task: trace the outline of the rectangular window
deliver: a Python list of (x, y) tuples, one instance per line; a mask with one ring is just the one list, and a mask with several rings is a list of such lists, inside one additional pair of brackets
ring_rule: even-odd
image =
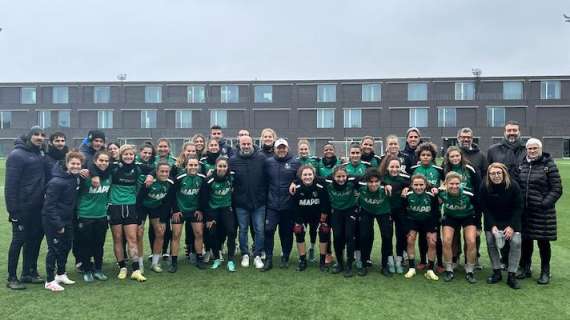
[(560, 81), (552, 80), (548, 81), (541, 81), (541, 99), (545, 100), (552, 99), (560, 99), (561, 84)]
[(238, 103), (239, 101), (239, 87), (236, 85), (223, 85), (225, 86), (221, 86), (221, 102), (224, 103)]
[(52, 90), (52, 103), (55, 104), (65, 104), (69, 103), (69, 92), (68, 87), (59, 86), (57, 87), (53, 87)]
[(210, 126), (218, 125), (219, 126), (223, 128), (227, 128), (228, 122), (227, 115), (227, 111), (225, 110), (211, 110), (210, 113)]
[(272, 103), (272, 86), (270, 85), (261, 85), (257, 86), (254, 86), (255, 95), (254, 100), (255, 103)]
[(334, 128), (335, 116), (335, 109), (317, 109), (317, 128)]
[(104, 129), (108, 129), (113, 128), (113, 111), (109, 110), (101, 110), (103, 111), (98, 111), (98, 128)]
[(506, 100), (519, 100), (523, 99), (523, 83), (520, 81), (507, 81), (503, 82), (503, 99)]
[(58, 127), (61, 128), (70, 128), (70, 111), (59, 111), (58, 114)]
[(363, 110), (354, 108), (355, 109), (345, 109), (344, 112), (344, 128), (361, 128), (362, 126), (362, 111)]
[(4, 111), (0, 112), (0, 128), (3, 129), (8, 129), (12, 127), (11, 123), (12, 121), (12, 112), (10, 111)]
[(409, 127), (418, 127), (416, 128), (424, 127), (428, 127), (428, 109), (426, 108), (410, 108), (409, 111)]
[(20, 95), (20, 100), (21, 104), (36, 104), (36, 88), (32, 87), (22, 87), (20, 91), (21, 97)]
[(318, 85), (317, 88), (317, 102), (324, 102), (322, 103), (331, 102), (336, 102), (336, 85), (332, 84), (334, 85)]
[(427, 99), (427, 83), (409, 83), (408, 86), (408, 100), (411, 101), (426, 101)]
[(108, 86), (95, 86), (94, 89), (94, 95), (93, 99), (95, 104), (106, 104), (110, 102), (110, 87)]
[(178, 128), (192, 128), (192, 111), (188, 110), (178, 110), (176, 111), (175, 122), (175, 127)]
[(487, 110), (487, 123), (488, 127), (503, 127), (505, 124), (506, 115), (506, 111), (504, 107), (488, 107)]
[(141, 128), (149, 129), (158, 127), (157, 126), (157, 111), (155, 110), (142, 110), (141, 113)]
[(162, 87), (160, 86), (146, 86), (145, 89), (145, 103), (161, 103), (162, 101)]
[(438, 127), (456, 127), (456, 108), (449, 108), (445, 107), (447, 108), (438, 108)]
[(365, 102), (376, 102), (381, 101), (381, 85), (379, 84), (363, 84), (362, 87), (362, 101)]
[(205, 103), (205, 87), (203, 86), (188, 86), (187, 89), (187, 102), (190, 103)]
[(473, 82), (456, 82), (455, 85), (455, 100), (474, 100), (475, 96), (475, 87)]
[(38, 126), (39, 126), (44, 129), (49, 128), (51, 128), (51, 111), (38, 111)]

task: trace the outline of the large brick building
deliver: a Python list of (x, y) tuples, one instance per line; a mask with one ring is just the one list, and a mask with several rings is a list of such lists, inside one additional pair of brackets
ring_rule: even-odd
[(422, 130), (422, 134), (440, 146), (454, 145), (457, 129), (470, 126), (483, 150), (501, 138), (505, 120), (518, 120), (522, 125), (523, 137), (534, 136), (544, 140), (544, 149), (557, 157), (570, 156), (570, 75), (521, 77), (362, 79), (306, 81), (143, 82), (0, 83), (0, 156), (11, 150), (14, 139), (36, 124), (45, 127), (48, 132), (61, 131), (66, 133), (72, 145), (78, 145), (90, 128), (102, 128), (111, 139), (121, 142), (136, 143), (161, 137), (172, 138), (177, 149), (187, 137), (199, 132), (206, 133), (212, 124), (218, 124), (225, 128), (226, 137), (235, 136), (240, 128), (247, 128), (257, 137), (262, 128), (269, 127), (276, 129), (279, 135), (293, 141), (299, 138), (306, 138), (317, 148), (329, 141), (335, 141), (340, 147), (339, 153), (343, 153), (346, 142), (367, 135), (376, 136), (378, 153), (383, 146), (382, 138), (393, 133), (402, 137), (408, 127), (415, 126)]

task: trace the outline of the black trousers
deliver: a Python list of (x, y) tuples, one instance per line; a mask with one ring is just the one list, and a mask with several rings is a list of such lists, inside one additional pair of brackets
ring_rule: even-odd
[(9, 249), (8, 256), (8, 270), (9, 278), (13, 279), (17, 278), (17, 268), (21, 251), (23, 257), (22, 272), (22, 276), (38, 275), (37, 264), (40, 249), (44, 234), (41, 217), (41, 209), (31, 211), (32, 215), (27, 215), (19, 219), (18, 222), (12, 222), (12, 238)]
[(335, 254), (339, 263), (342, 263), (344, 249), (346, 246), (346, 253), (347, 261), (350, 265), (354, 261), (355, 239), (355, 234), (357, 227), (357, 213), (355, 208), (351, 208), (346, 210), (339, 210), (333, 209), (331, 216), (331, 224), (333, 232), (333, 241)]
[(264, 247), (268, 259), (273, 256), (274, 240), (275, 233), (277, 230), (277, 226), (279, 226), (279, 236), (282, 250), (283, 258), (288, 260), (292, 250), (293, 242), (293, 228), (294, 224), (292, 211), (288, 210), (276, 210), (267, 208), (266, 213)]
[[(550, 272), (551, 249), (550, 240), (536, 240), (538, 245), (541, 261), (541, 271)], [(522, 242), (520, 266), (524, 268), (526, 266), (530, 267), (531, 265), (534, 248), (534, 240), (526, 238), (523, 238)]]
[(64, 233), (59, 233), (55, 228), (51, 227), (48, 223), (44, 223), (44, 227), (46, 232), (46, 238), (48, 247), (48, 251), (46, 257), (46, 274), (47, 282), (52, 282), (55, 278), (55, 274), (60, 275), (65, 274), (66, 266), (68, 255), (71, 249), (73, 238), (73, 228), (71, 224), (64, 227)]
[[(194, 251), (196, 251), (194, 247), (194, 235), (192, 227), (192, 223), (188, 221), (185, 221), (184, 229), (185, 231), (185, 243), (187, 250), (188, 254), (193, 253), (197, 253)], [(198, 253), (202, 255), (202, 252)]]
[(403, 256), (403, 254), (407, 249), (407, 235), (406, 224), (404, 220), (405, 209), (396, 209), (391, 212), (392, 218), (394, 222), (396, 239), (396, 256)]
[(235, 257), (237, 230), (237, 225), (235, 213), (229, 208), (221, 208), (210, 211), (207, 214), (207, 222), (211, 221), (215, 221), (211, 228), (207, 229), (209, 240), (212, 246), (213, 254), (215, 259), (220, 259), (219, 253), (225, 238), (227, 239), (228, 255), (228, 260), (233, 260)]
[(359, 221), (360, 238), (361, 260), (364, 263), (370, 259), (373, 245), (374, 221), (376, 221), (379, 226), (382, 240), (381, 249), (381, 262), (383, 267), (386, 267), (388, 258), (389, 256), (393, 255), (393, 221), (390, 214), (378, 215), (374, 215), (362, 210)]
[(79, 246), (77, 251), (79, 255), (83, 270), (92, 272), (101, 270), (104, 251), (105, 240), (108, 228), (107, 218), (92, 219), (79, 218), (75, 234), (77, 237), (77, 242)]

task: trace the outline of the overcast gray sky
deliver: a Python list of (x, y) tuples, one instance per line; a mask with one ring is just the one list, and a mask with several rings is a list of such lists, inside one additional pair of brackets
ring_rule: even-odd
[(570, 75), (570, 23), (565, 23), (562, 14), (570, 14), (570, 0), (521, 1), (507, 0), (450, 1), (404, 0), (297, 1), (241, 0), (222, 1), (156, 0), (75, 1), (49, 0), (0, 0), (0, 81), (114, 81), (118, 73), (127, 73), (130, 81), (172, 80), (253, 80), (410, 77), (453, 76), (470, 76), (472, 67), (481, 67), (484, 76), (521, 75)]

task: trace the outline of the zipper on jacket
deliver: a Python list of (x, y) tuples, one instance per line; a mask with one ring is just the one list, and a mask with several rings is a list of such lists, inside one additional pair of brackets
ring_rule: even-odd
[(526, 206), (528, 209), (528, 199), (529, 187), (530, 175), (532, 171), (532, 162), (529, 162), (529, 171), (527, 175), (526, 184), (525, 204), (525, 208)]

